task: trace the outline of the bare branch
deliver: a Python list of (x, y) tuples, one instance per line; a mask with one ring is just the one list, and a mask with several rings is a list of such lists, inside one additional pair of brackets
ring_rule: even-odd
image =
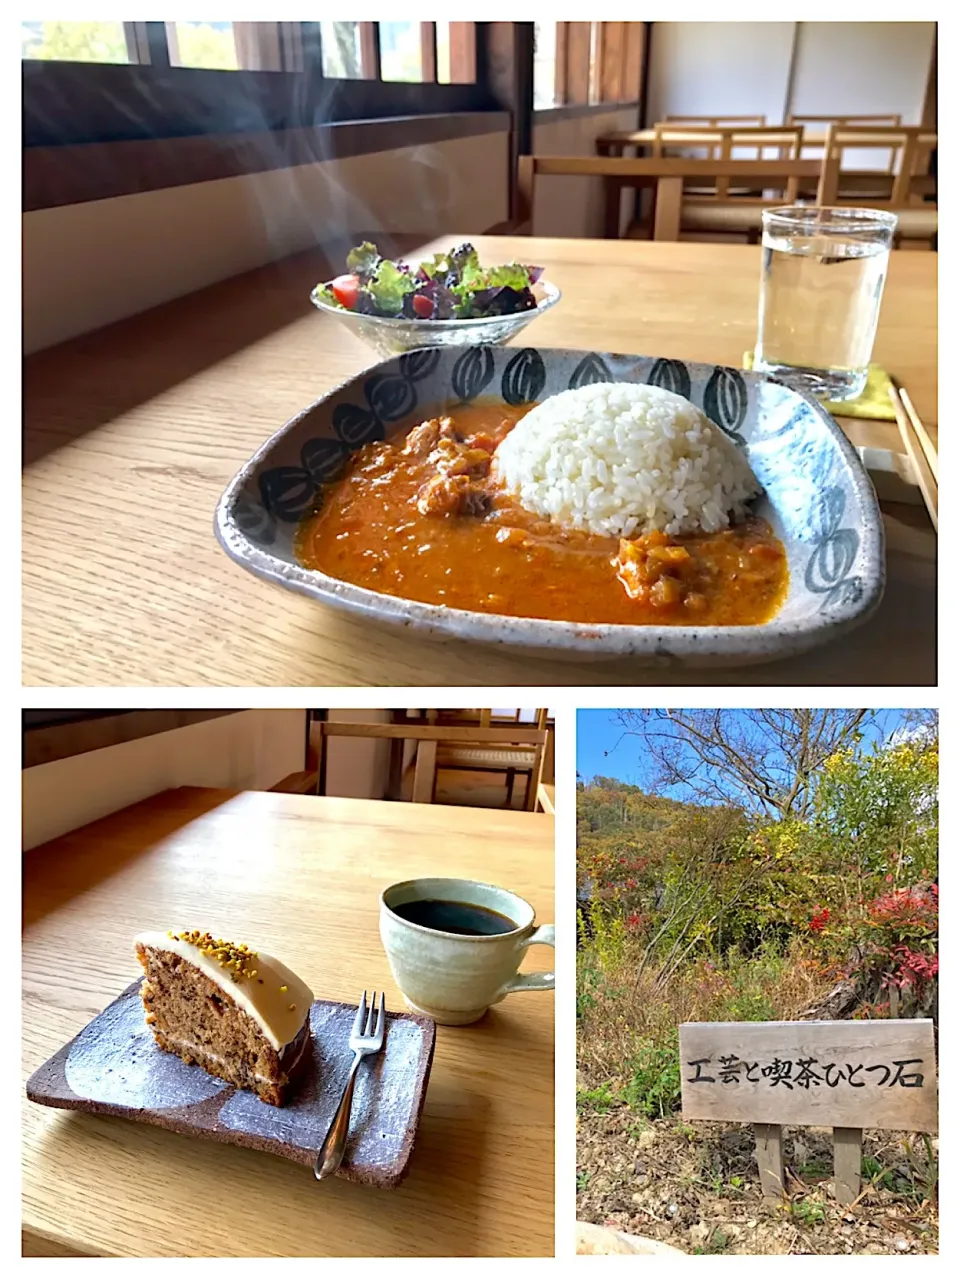
[(858, 740), (874, 713), (865, 709), (775, 709), (620, 710), (616, 715), (624, 734), (639, 737), (655, 769), (658, 788), (687, 788), (700, 803), (728, 805), (770, 818), (806, 817), (812, 801), (815, 776), (829, 756)]

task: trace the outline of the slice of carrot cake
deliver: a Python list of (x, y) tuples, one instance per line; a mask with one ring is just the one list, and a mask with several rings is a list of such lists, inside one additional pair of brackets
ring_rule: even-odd
[(135, 938), (136, 953), (145, 972), (140, 993), (157, 1046), (237, 1086), (254, 1091), (263, 1101), (280, 1107), (285, 1102), (297, 1071), (309, 1061), (311, 990), (282, 962), (264, 953), (195, 930), (176, 933), (146, 932)]

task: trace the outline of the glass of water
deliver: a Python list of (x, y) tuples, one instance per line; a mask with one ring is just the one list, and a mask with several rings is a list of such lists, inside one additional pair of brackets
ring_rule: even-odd
[(892, 213), (869, 209), (799, 206), (763, 210), (762, 261), (758, 332), (753, 368), (776, 377), (801, 392), (824, 400), (841, 401), (855, 399), (863, 392), (874, 341), (896, 219)]

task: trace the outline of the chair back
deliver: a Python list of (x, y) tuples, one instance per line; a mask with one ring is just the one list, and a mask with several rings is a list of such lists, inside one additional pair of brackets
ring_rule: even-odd
[[(822, 158), (824, 125), (828, 133), (830, 128), (867, 128), (871, 130), (900, 127), (901, 119), (900, 114), (879, 114), (873, 115), (822, 116), (808, 115), (787, 118), (794, 122), (804, 126), (805, 138), (801, 154), (806, 157)], [(886, 152), (886, 163), (881, 162), (877, 171), (892, 173), (895, 159), (895, 151), (891, 150)], [(810, 138), (807, 130), (810, 125), (820, 136), (816, 138)]]
[[(768, 127), (718, 127), (706, 129), (677, 128), (670, 125), (656, 125), (652, 150), (653, 157), (676, 156), (724, 161), (745, 158), (756, 159), (799, 159), (802, 142), (802, 128), (793, 129)], [(720, 198), (725, 198), (729, 191), (729, 180), (719, 174), (715, 194)], [(694, 151), (702, 153), (700, 157), (693, 156)]]
[(751, 126), (764, 127), (767, 123), (766, 115), (735, 115), (711, 116), (667, 115), (664, 121), (655, 123), (676, 124), (710, 127), (720, 127), (728, 125), (739, 126)]
[(845, 126), (900, 126), (902, 118), (900, 114), (887, 114), (861, 115), (841, 115), (791, 114), (787, 116), (787, 125), (805, 125), (809, 124), (822, 125), (835, 124)]
[[(845, 154), (851, 151), (876, 150), (889, 151), (891, 158), (887, 181), (873, 184), (874, 192), (859, 196), (859, 201), (876, 207), (903, 208), (916, 204), (931, 188), (927, 172), (931, 154), (937, 147), (937, 132), (920, 126), (878, 127), (855, 127), (831, 124), (828, 129), (817, 196), (818, 203), (829, 205), (858, 200), (857, 193), (846, 186), (850, 176), (849, 166), (845, 164)], [(858, 172), (857, 178), (869, 176)]]
[(376, 723), (320, 722), (321, 741), (320, 778), (324, 776), (326, 741), (333, 737), (345, 737), (413, 741), (417, 744), (412, 800), (416, 803), (432, 803), (435, 796), (438, 744), (488, 745), (500, 747), (525, 745), (534, 747), (531, 774), (535, 784), (527, 789), (534, 801), (526, 806), (532, 809), (536, 794), (536, 784), (539, 780), (547, 732), (545, 728), (521, 724), (481, 728), (469, 725), (455, 726), (409, 721), (405, 723)]

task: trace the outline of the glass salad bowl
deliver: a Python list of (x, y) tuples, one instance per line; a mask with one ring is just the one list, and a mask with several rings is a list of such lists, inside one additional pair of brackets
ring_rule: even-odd
[(560, 300), (561, 294), (557, 287), (541, 279), (531, 288), (537, 303), (536, 307), (507, 315), (491, 315), (468, 319), (419, 319), (384, 317), (346, 310), (329, 304), (320, 297), (319, 284), (311, 293), (311, 300), (320, 311), (334, 317), (385, 357), (419, 348), (439, 346), (500, 345), (507, 342)]

